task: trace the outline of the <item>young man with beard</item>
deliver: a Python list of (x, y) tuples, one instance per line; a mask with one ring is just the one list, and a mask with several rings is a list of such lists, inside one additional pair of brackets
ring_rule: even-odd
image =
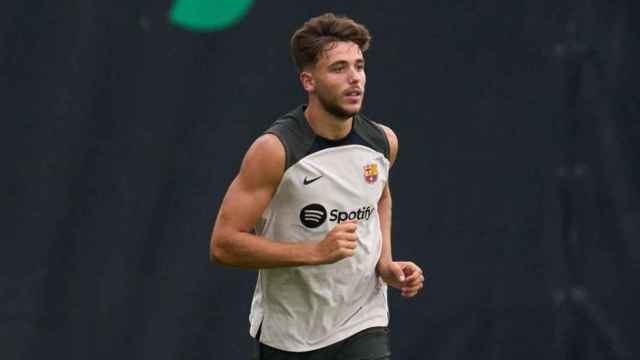
[(250, 334), (259, 341), (258, 359), (389, 359), (387, 285), (399, 289), (404, 297), (414, 297), (422, 287), (424, 279), (420, 268), (412, 262), (391, 260), (391, 196), (388, 183), (388, 172), (396, 157), (398, 144), (395, 134), (387, 127), (373, 122), (360, 113), (366, 84), (364, 53), (369, 46), (370, 36), (366, 27), (348, 18), (326, 14), (307, 21), (291, 38), (291, 53), (299, 71), (299, 79), (308, 96), (308, 102), (276, 120), (267, 131), (254, 142), (245, 155), (239, 173), (230, 186), (221, 205), (211, 237), (211, 258), (225, 265), (260, 269), (250, 314)]

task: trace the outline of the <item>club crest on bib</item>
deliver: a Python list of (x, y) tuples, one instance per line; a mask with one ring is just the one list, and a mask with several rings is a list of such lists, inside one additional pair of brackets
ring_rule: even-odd
[(364, 177), (366, 182), (369, 183), (373, 183), (377, 180), (378, 176), (378, 168), (376, 163), (372, 163), (365, 166), (364, 167)]

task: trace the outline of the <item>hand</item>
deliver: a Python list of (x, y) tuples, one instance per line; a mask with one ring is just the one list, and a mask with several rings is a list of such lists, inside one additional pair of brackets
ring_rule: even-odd
[(401, 290), (401, 296), (409, 298), (415, 296), (423, 286), (424, 278), (422, 270), (417, 265), (412, 262), (400, 261), (402, 262), (390, 262), (385, 266), (381, 266), (378, 271), (380, 276), (388, 285)]
[(357, 228), (357, 221), (348, 221), (337, 225), (331, 230), (327, 234), (323, 240), (316, 244), (315, 248), (317, 252), (320, 264), (334, 263), (340, 260), (354, 255), (357, 244), (358, 236), (356, 232)]

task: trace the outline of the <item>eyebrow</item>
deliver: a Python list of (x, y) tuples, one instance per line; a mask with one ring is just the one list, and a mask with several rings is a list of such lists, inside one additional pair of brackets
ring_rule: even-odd
[[(339, 60), (337, 61), (332, 63), (327, 66), (332, 67), (334, 67), (335, 66), (348, 64), (348, 61), (344, 60)], [(355, 61), (356, 64), (364, 64), (365, 62), (363, 58), (360, 58)]]

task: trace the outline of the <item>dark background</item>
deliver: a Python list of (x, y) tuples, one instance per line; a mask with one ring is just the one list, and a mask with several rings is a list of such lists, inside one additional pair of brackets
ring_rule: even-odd
[(640, 99), (638, 90), (640, 51), (639, 2), (630, 0), (526, 1), (257, 1), (242, 22), (221, 32), (197, 33), (169, 24), (170, 0), (133, 2), (32, 0), (4, 2), (0, 20), (0, 145), (3, 248), (0, 259), (0, 359), (247, 359), (254, 346), (248, 335), (248, 312), (256, 271), (226, 268), (208, 263), (209, 234), (220, 202), (249, 144), (278, 116), (306, 100), (288, 56), (288, 37), (307, 18), (329, 11), (348, 15), (367, 25), (375, 38), (367, 55), (368, 86), (364, 112), (395, 129), (401, 150), (391, 180), (394, 199), (394, 258), (414, 260), (426, 271), (425, 291), (409, 301), (390, 291), (392, 342), (395, 359), (632, 359), (640, 356), (639, 336), (640, 214)]

